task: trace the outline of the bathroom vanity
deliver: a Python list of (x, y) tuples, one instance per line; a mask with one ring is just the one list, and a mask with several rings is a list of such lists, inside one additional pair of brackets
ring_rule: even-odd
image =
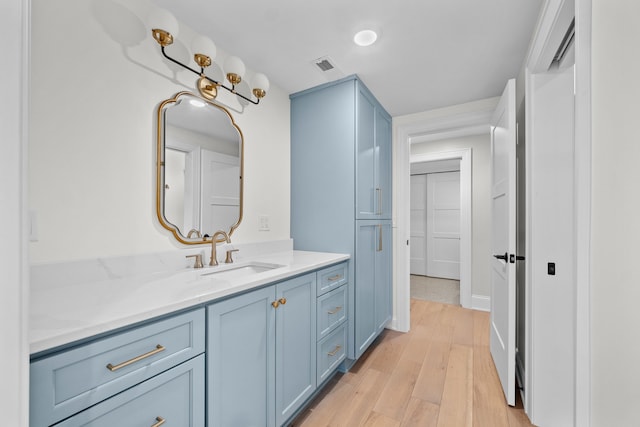
[(197, 269), (184, 267), (184, 260), (173, 254), (140, 257), (136, 260), (97, 260), (63, 268), (45, 265), (35, 269), (32, 293), (30, 415), (32, 426), (126, 425), (173, 426), (222, 426), (245, 425), (281, 426), (297, 414), (336, 371), (346, 356), (348, 309), (348, 255), (286, 250), (239, 260), (235, 263)]

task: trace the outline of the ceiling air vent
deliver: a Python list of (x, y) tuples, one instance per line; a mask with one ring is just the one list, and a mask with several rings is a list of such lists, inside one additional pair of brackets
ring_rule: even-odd
[(336, 66), (333, 60), (327, 56), (325, 56), (314, 60), (312, 63), (322, 74), (328, 81), (336, 80), (345, 76)]
[(322, 71), (325, 72), (335, 68), (328, 58), (322, 58), (320, 59), (315, 61), (316, 66)]

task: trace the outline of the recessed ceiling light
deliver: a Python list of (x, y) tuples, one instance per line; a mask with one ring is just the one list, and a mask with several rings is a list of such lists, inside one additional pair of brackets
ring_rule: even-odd
[(192, 106), (199, 107), (204, 107), (205, 105), (205, 103), (199, 100), (193, 99), (189, 101)]
[(362, 46), (367, 46), (372, 45), (376, 41), (378, 36), (376, 32), (372, 30), (362, 30), (355, 34), (354, 41), (357, 45)]

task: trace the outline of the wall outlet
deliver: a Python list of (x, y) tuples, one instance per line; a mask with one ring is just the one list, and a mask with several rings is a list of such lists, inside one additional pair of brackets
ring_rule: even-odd
[(269, 225), (269, 219), (268, 215), (260, 215), (259, 218), (259, 231), (268, 231), (270, 230)]

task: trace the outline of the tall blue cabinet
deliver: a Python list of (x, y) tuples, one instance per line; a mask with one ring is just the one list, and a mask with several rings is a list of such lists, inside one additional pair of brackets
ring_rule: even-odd
[(391, 117), (356, 75), (290, 95), (291, 97), (291, 233), (295, 249), (304, 250), (350, 253), (348, 301), (349, 307), (348, 340), (347, 357), (356, 360), (382, 331), (391, 318), (392, 311), (391, 246), (392, 237), (391, 214)]

